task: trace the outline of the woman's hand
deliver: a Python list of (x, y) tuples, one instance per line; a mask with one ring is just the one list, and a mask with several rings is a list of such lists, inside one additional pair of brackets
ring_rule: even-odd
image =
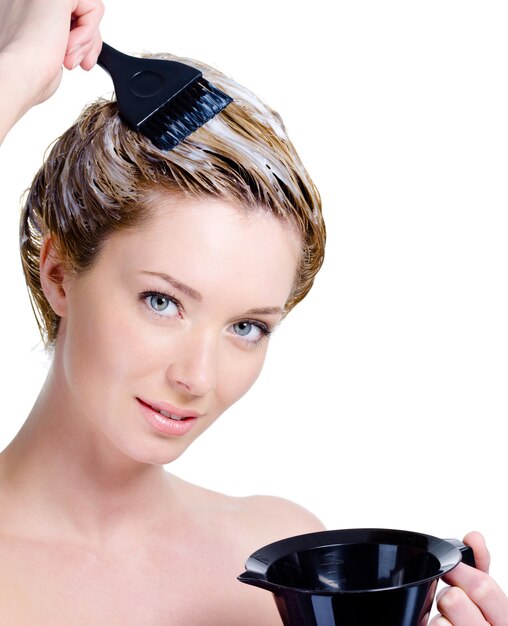
[(481, 534), (475, 532), (467, 534), (463, 542), (473, 548), (477, 569), (460, 564), (442, 579), (451, 587), (442, 590), (438, 595), (437, 605), (441, 615), (432, 619), (429, 626), (508, 626), (508, 598), (488, 574), (490, 561), (490, 557), (483, 538)]
[(102, 45), (99, 29), (99, 25), (104, 10), (101, 0), (0, 0), (0, 90), (3, 95), (0, 107), (0, 141), (14, 124), (28, 109), (50, 97), (56, 90), (61, 81), (62, 65), (70, 70), (79, 65), (87, 71), (94, 66)]

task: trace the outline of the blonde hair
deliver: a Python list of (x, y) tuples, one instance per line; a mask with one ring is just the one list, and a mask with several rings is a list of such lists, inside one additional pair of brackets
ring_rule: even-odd
[(164, 190), (186, 197), (219, 197), (239, 202), (247, 208), (260, 206), (296, 227), (302, 238), (302, 254), (293, 290), (286, 304), (286, 312), (303, 299), (310, 289), (323, 260), (326, 235), (319, 194), (288, 137), (280, 116), (249, 91), (216, 70), (194, 60), (180, 59), (166, 53), (149, 56), (182, 61), (200, 69), (205, 78), (235, 99), (228, 107), (169, 152), (159, 150), (147, 139), (123, 124), (115, 101), (100, 100), (87, 107), (76, 122), (56, 141), (28, 191), (21, 216), (20, 242), (23, 267), (39, 329), (46, 346), (54, 345), (60, 321), (46, 299), (41, 286), (39, 264), (41, 247), (46, 236), (51, 235), (58, 253), (67, 268), (78, 273), (90, 268), (109, 235), (118, 230), (132, 227), (150, 219), (147, 199), (153, 191)]

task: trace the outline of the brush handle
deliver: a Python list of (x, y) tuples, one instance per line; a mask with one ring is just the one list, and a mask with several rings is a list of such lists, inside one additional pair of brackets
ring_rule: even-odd
[[(143, 97), (154, 95), (161, 87), (162, 79), (156, 76), (155, 72), (146, 70), (146, 62), (142, 59), (122, 53), (106, 43), (103, 43), (102, 49), (97, 61), (98, 64), (109, 73), (112, 78), (116, 88), (120, 85), (129, 85), (133, 94)], [(134, 79), (136, 84), (131, 84)]]
[(97, 63), (110, 74), (114, 84), (118, 106), (123, 117), (130, 126), (138, 130), (141, 123), (181, 92), (197, 81), (203, 75), (197, 69), (178, 62), (159, 59), (134, 57), (120, 52), (104, 42)]
[(104, 42), (100, 53), (97, 62), (100, 66), (107, 70), (111, 75), (114, 70), (115, 66), (115, 57), (118, 61), (119, 55), (126, 56), (121, 53), (106, 43)]
[(154, 143), (160, 150), (170, 150), (227, 106), (233, 99), (203, 79), (201, 71), (189, 65), (176, 61), (157, 58), (129, 56), (104, 43), (98, 59), (98, 65), (107, 71), (113, 80), (118, 110), (124, 122), (133, 129), (144, 135)]

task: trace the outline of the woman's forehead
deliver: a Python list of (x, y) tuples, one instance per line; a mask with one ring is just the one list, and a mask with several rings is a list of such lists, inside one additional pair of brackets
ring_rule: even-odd
[(199, 291), (206, 292), (210, 289), (225, 289), (232, 285), (239, 291), (265, 293), (278, 301), (288, 296), (294, 282), (301, 251), (301, 241), (293, 228), (264, 209), (246, 210), (241, 205), (216, 199), (186, 199), (161, 196), (159, 206), (153, 206), (151, 218), (135, 228), (115, 233), (105, 247), (103, 258), (104, 262), (121, 263), (126, 272), (149, 272), (169, 275)]

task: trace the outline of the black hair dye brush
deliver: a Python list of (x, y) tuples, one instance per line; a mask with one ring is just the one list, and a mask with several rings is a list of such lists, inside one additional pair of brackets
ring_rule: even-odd
[(160, 149), (171, 150), (189, 135), (203, 125), (232, 102), (232, 98), (209, 83), (196, 68), (179, 62), (158, 59), (133, 57), (122, 53), (104, 43), (97, 63), (109, 73), (113, 80), (119, 111), (123, 119), (130, 127), (146, 136)]

